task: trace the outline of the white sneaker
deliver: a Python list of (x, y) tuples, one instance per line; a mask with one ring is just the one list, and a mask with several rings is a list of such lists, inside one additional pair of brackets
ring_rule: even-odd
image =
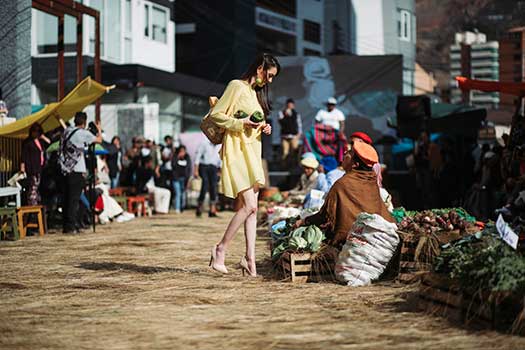
[(124, 218), (134, 219), (135, 217), (135, 215), (129, 212), (126, 212), (126, 211), (122, 213), (121, 216), (126, 217)]
[(116, 222), (118, 223), (122, 223), (128, 221), (126, 217), (125, 218), (122, 214), (118, 216), (115, 219)]

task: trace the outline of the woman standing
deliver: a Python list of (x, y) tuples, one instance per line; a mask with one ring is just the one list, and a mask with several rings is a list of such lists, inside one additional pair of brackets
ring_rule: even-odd
[(242, 206), (232, 218), (221, 241), (212, 248), (210, 265), (213, 269), (222, 273), (227, 273), (225, 262), (226, 251), (238, 229), (244, 224), (246, 243), (246, 253), (240, 262), (243, 272), (247, 271), (250, 276), (256, 276), (255, 252), (257, 204), (259, 187), (265, 184), (265, 179), (261, 158), (262, 154), (261, 133), (271, 134), (271, 126), (265, 122), (259, 123), (252, 122), (249, 117), (241, 119), (237, 119), (232, 116), (239, 110), (251, 115), (255, 112), (263, 113), (266, 117), (270, 113), (271, 106), (268, 95), (268, 84), (279, 74), (280, 66), (276, 58), (268, 54), (260, 54), (240, 80), (232, 80), (228, 85), (223, 95), (212, 110), (210, 116), (215, 123), (226, 130), (223, 140), (220, 154), (222, 160), (221, 179), (218, 190), (227, 197), (239, 200)]
[(120, 175), (122, 170), (122, 154), (121, 141), (119, 136), (114, 136), (111, 141), (111, 145), (112, 146), (108, 147), (110, 151), (107, 157), (107, 163), (109, 170), (109, 176), (111, 180), (111, 189), (115, 188), (119, 186), (120, 179)]
[(174, 204), (175, 212), (178, 213), (182, 212), (184, 209), (186, 201), (185, 194), (186, 185), (188, 180), (191, 175), (191, 161), (189, 156), (186, 151), (186, 148), (183, 144), (176, 149), (175, 155), (172, 159), (173, 178), (172, 183), (174, 194)]
[(45, 162), (45, 156), (44, 151), (50, 143), (50, 140), (43, 134), (43, 130), (39, 123), (33, 123), (29, 130), (29, 136), (23, 141), (22, 148), (22, 155), (21, 172), (26, 173), (29, 182), (29, 186), (27, 200), (27, 205), (39, 205), (41, 201), (39, 190), (41, 175)]

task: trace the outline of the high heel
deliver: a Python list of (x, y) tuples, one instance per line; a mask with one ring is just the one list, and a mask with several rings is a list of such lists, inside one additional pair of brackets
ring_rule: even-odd
[(257, 275), (251, 272), (249, 267), (248, 264), (246, 257), (243, 256), (240, 261), (239, 264), (241, 268), (242, 274), (244, 276), (245, 276), (245, 272), (251, 277), (256, 277)]
[(217, 246), (213, 246), (211, 250), (211, 255), (209, 265), (212, 269), (221, 273), (225, 274), (229, 273), (228, 272), (226, 268), (225, 265), (222, 265), (216, 264), (216, 254)]

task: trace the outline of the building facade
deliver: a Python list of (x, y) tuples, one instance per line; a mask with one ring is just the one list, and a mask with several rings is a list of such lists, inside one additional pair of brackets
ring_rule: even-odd
[(10, 117), (19, 118), (28, 115), (31, 111), (31, 10), (31, 0), (20, 0), (16, 1), (2, 1), (0, 5), (0, 18), (11, 19), (3, 23), (0, 27), (0, 84), (1, 98), (6, 102)]
[[(525, 82), (525, 27), (517, 27), (508, 31), (499, 41), (499, 76), (502, 82)], [(501, 94), (500, 97), (500, 104), (502, 108), (509, 109), (513, 109), (516, 97), (511, 95)]]
[(466, 103), (481, 107), (493, 109), (497, 109), (499, 105), (499, 93), (495, 92), (489, 92), (471, 91), (464, 93), (458, 88), (455, 79), (456, 76), (465, 76), (473, 79), (490, 80), (496, 81), (499, 80), (499, 43), (496, 41), (487, 41), (485, 34), (477, 32), (467, 32), (469, 31), (455, 34), (455, 43), (450, 46), (450, 64), (451, 86), (451, 103)]
[[(199, 122), (209, 109), (207, 96), (220, 94), (225, 89), (223, 85), (186, 74), (176, 72), (176, 51), (174, 5), (174, 0), (82, 0), (82, 3), (99, 11), (100, 21), (102, 72), (102, 84), (117, 86), (102, 98), (102, 123), (106, 130), (117, 133), (126, 139), (126, 135), (142, 135), (160, 142), (165, 135), (177, 135), (183, 131), (198, 130)], [(56, 83), (57, 79), (57, 18), (40, 11), (32, 9), (31, 43), (32, 63), (29, 68), (32, 72), (31, 104), (40, 105), (57, 101)], [(65, 77), (66, 93), (76, 85), (76, 21), (66, 15), (64, 26), (65, 58)], [(83, 75), (93, 75), (94, 37), (94, 20), (88, 19), (83, 21)], [(92, 114), (93, 109), (88, 107), (87, 112)]]

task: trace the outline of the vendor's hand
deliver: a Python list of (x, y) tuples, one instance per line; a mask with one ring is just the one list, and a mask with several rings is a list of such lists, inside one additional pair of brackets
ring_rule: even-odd
[(294, 223), (293, 228), (296, 229), (302, 226), (304, 226), (305, 222), (304, 220), (300, 219), (298, 220)]
[(265, 124), (262, 129), (262, 132), (267, 135), (270, 135), (272, 131), (272, 128), (270, 124)]
[(256, 129), (259, 127), (260, 127), (261, 123), (256, 123), (250, 120), (250, 118), (243, 118), (245, 119), (241, 119), (245, 127), (250, 127)]

